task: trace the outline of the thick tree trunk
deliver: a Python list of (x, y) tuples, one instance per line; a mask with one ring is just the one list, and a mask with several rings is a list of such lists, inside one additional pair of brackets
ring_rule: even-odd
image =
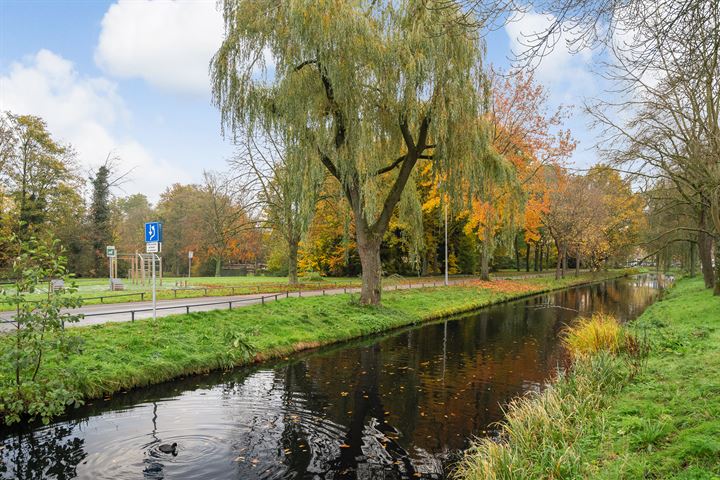
[[(712, 236), (704, 231), (700, 231), (698, 234), (698, 250), (704, 281), (706, 288), (713, 288), (715, 283), (715, 276), (712, 264), (712, 256), (713, 240)], [(708, 226), (707, 223), (707, 213), (704, 209), (700, 212), (699, 225), (699, 230), (706, 230)]]
[(481, 279), (485, 281), (490, 281), (489, 272), (489, 247), (486, 240), (482, 242), (481, 263)]
[(690, 277), (692, 278), (696, 276), (696, 268), (695, 247), (695, 243), (690, 241), (689, 246), (689, 267)]
[(578, 254), (575, 259), (575, 276), (578, 277), (580, 272), (580, 255)]
[(382, 288), (381, 281), (382, 270), (380, 258), (380, 248), (381, 242), (379, 238), (366, 230), (367, 229), (357, 228), (357, 237), (358, 253), (360, 258), (362, 269), (362, 286), (360, 302), (365, 305), (380, 305)]
[(539, 267), (539, 254), (538, 256), (540, 246), (537, 241), (536, 243), (535, 241), (534, 256), (534, 271), (538, 273)]
[(528, 242), (526, 242), (526, 251), (525, 260), (526, 268), (526, 272), (530, 272), (530, 256), (531, 244), (528, 240)]
[(222, 262), (222, 258), (218, 257), (215, 260), (215, 277), (220, 277), (221, 275)]
[(562, 275), (561, 275), (563, 279), (565, 278), (565, 274), (567, 270), (567, 264), (568, 266), (567, 257), (567, 248), (564, 244), (562, 248), (563, 249), (562, 256)]
[(288, 259), (288, 277), (290, 285), (298, 285), (298, 242), (294, 240), (290, 240), (288, 243), (289, 252)]

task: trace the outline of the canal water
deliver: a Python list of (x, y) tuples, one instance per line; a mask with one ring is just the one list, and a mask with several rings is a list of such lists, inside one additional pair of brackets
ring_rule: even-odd
[[(579, 315), (602, 310), (626, 320), (633, 319), (658, 297), (658, 278), (646, 275), (573, 288), (489, 307), (467, 315), (292, 357), (284, 361), (178, 380), (121, 394), (107, 401), (96, 400), (55, 423), (30, 429), (0, 430), (0, 478), (15, 479), (235, 479), (316, 478), (357, 479), (444, 478), (472, 436), (493, 435), (493, 423), (502, 419), (502, 408), (512, 398), (540, 388), (565, 363), (558, 334)], [(177, 455), (161, 453), (159, 445), (177, 443)]]

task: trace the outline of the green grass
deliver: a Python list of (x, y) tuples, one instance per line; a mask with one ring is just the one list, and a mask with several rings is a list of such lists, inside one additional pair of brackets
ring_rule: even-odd
[[(287, 290), (291, 291), (341, 287), (359, 287), (362, 281), (357, 277), (323, 277), (319, 281), (300, 278), (301, 284), (290, 287), (286, 277), (252, 276), (239, 276), (237, 277), (195, 277), (190, 279), (179, 277), (165, 277), (161, 286), (158, 279), (157, 298), (161, 300), (191, 298), (210, 296), (221, 296), (283, 292)], [(128, 279), (123, 279), (125, 291), (108, 291), (108, 279), (78, 279), (74, 281), (78, 289), (76, 294), (84, 299), (84, 305), (107, 304), (146, 301), (151, 299), (151, 285), (132, 284)], [(436, 276), (426, 277), (394, 277), (385, 279), (384, 284), (390, 286), (401, 283), (442, 282), (442, 277)], [(44, 298), (44, 293), (26, 295), (27, 300), (34, 301)], [(0, 311), (12, 310), (12, 305), (0, 302)], [(138, 294), (144, 292), (144, 297)]]
[(504, 433), (503, 442), (479, 439), (460, 464), (455, 476), (462, 479), (720, 479), (720, 298), (712, 296), (699, 279), (687, 279), (679, 282), (666, 297), (646, 310), (627, 330), (642, 342), (649, 345), (647, 356), (631, 357), (626, 352), (616, 357), (605, 352), (580, 360), (571, 371), (542, 393), (518, 399), (509, 407), (506, 421), (500, 426)]
[(647, 335), (651, 343), (651, 354), (641, 374), (613, 402), (606, 414), (606, 430), (599, 443), (588, 452), (592, 463), (589, 470), (598, 479), (633, 478), (693, 479), (720, 479), (720, 299), (704, 288), (701, 279), (682, 280), (664, 300), (651, 307), (632, 326), (637, 335)]
[[(81, 354), (74, 354), (65, 362), (60, 362), (57, 355), (50, 354), (40, 373), (40, 378), (52, 378), (60, 371), (70, 371), (77, 379), (77, 390), (85, 398), (100, 397), (131, 388), (165, 381), (180, 376), (214, 370), (285, 355), (300, 350), (382, 332), (399, 327), (468, 311), (493, 303), (585, 282), (620, 276), (623, 272), (609, 272), (601, 274), (570, 277), (557, 281), (547, 278), (530, 279), (517, 282), (498, 282), (504, 290), (483, 285), (443, 287), (385, 292), (382, 307), (361, 307), (347, 294), (322, 297), (294, 298), (236, 309), (163, 317), (155, 323), (151, 320), (107, 324), (69, 329), (68, 334), (80, 337), (83, 346)], [(0, 355), (13, 336), (9, 334), (0, 337)], [(10, 374), (7, 364), (0, 367), (0, 373), (7, 379)], [(247, 357), (245, 344), (250, 344), (254, 355)]]

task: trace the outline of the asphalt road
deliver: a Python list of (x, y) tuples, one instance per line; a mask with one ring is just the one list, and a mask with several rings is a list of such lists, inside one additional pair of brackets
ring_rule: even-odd
[[(212, 296), (188, 299), (157, 300), (157, 318), (178, 314), (237, 308), (289, 298), (342, 294), (343, 293), (359, 293), (360, 287), (353, 287), (322, 290), (311, 290), (299, 292), (281, 292), (269, 294), (258, 294), (227, 296)], [(85, 326), (110, 322), (120, 322), (143, 319), (152, 318), (152, 300), (141, 302), (128, 302), (111, 304), (89, 305), (73, 310), (74, 313), (83, 314), (85, 318), (69, 326)], [(401, 284), (385, 287), (385, 291), (442, 286), (442, 280), (435, 280), (422, 283)], [(0, 332), (11, 331), (14, 327), (11, 322), (15, 312), (0, 312)], [(546, 273), (494, 278), (499, 279), (517, 279), (555, 274), (551, 271)], [(460, 284), (477, 278), (465, 278), (448, 281), (452, 285)]]

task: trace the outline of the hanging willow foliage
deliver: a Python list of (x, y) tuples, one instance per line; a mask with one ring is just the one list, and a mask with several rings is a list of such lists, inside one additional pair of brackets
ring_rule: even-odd
[(490, 147), (485, 113), (487, 109), (487, 84), (482, 63), (484, 48), (477, 30), (464, 27), (457, 17), (459, 9), (432, 9), (432, 0), (409, 0), (394, 2), (351, 0), (225, 0), (223, 10), (227, 35), (211, 64), (214, 103), (220, 108), (224, 131), (231, 135), (244, 129), (283, 127), (289, 142), (307, 157), (321, 162), (340, 183), (353, 211), (364, 274), (363, 246), (367, 244), (375, 252), (396, 206), (401, 203), (400, 213), (408, 225), (421, 226), (415, 181), (415, 164), (422, 159), (431, 159), (436, 179), (442, 179), (441, 190), (455, 203), (467, 202), (489, 178), (503, 179), (511, 177), (510, 168)]

